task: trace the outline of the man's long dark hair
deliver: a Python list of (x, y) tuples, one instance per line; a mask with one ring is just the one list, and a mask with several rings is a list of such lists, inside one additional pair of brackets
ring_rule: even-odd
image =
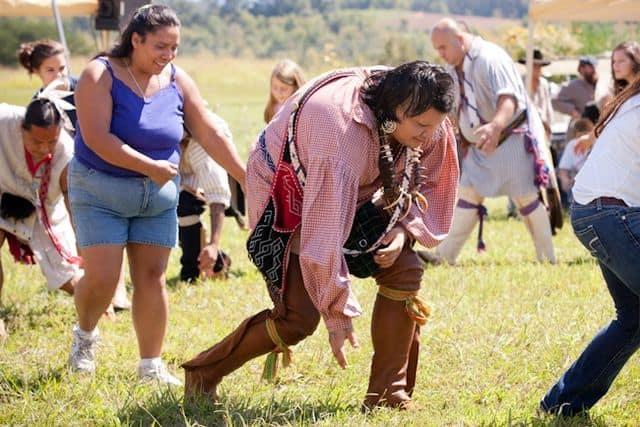
[(403, 64), (395, 68), (373, 73), (368, 79), (361, 91), (364, 101), (372, 110), (380, 123), (386, 120), (399, 120), (396, 116), (396, 109), (401, 106), (405, 108), (407, 116), (412, 117), (421, 114), (432, 107), (442, 113), (448, 114), (454, 107), (453, 81), (450, 75), (440, 66), (423, 61), (415, 61)]

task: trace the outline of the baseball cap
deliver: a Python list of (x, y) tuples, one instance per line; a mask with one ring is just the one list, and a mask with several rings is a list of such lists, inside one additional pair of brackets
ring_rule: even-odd
[(597, 65), (597, 60), (595, 57), (591, 56), (583, 56), (579, 58), (579, 65), (590, 65), (594, 67), (598, 66)]

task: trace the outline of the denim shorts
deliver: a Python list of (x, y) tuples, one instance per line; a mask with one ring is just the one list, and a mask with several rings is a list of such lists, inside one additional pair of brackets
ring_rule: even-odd
[(68, 174), (69, 199), (79, 247), (86, 247), (100, 245), (125, 245), (129, 243), (136, 243), (167, 247), (176, 247), (178, 228), (176, 209), (179, 195), (179, 175), (160, 187), (147, 177), (117, 177), (87, 167), (74, 158), (69, 165)]

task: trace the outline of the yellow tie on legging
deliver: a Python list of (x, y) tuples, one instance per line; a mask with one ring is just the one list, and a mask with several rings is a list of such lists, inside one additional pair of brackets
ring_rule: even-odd
[(266, 327), (268, 335), (276, 346), (274, 350), (268, 354), (263, 371), (262, 378), (272, 382), (275, 378), (278, 370), (278, 353), (283, 353), (283, 367), (288, 367), (291, 361), (292, 353), (290, 349), (278, 334), (274, 320), (270, 318), (266, 318)]
[(431, 309), (424, 298), (420, 297), (417, 291), (405, 291), (393, 289), (387, 287), (379, 286), (378, 293), (384, 297), (394, 301), (404, 301), (406, 310), (408, 316), (421, 326), (423, 326), (427, 321), (431, 313)]

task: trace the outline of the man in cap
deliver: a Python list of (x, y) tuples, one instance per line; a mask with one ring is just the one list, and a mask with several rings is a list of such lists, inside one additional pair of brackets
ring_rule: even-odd
[(580, 118), (585, 108), (590, 102), (594, 101), (595, 95), (595, 91), (598, 78), (596, 67), (597, 67), (597, 58), (586, 56), (580, 58), (577, 70), (580, 77), (571, 81), (563, 87), (552, 101), (553, 108), (557, 111), (571, 116), (573, 120)]

